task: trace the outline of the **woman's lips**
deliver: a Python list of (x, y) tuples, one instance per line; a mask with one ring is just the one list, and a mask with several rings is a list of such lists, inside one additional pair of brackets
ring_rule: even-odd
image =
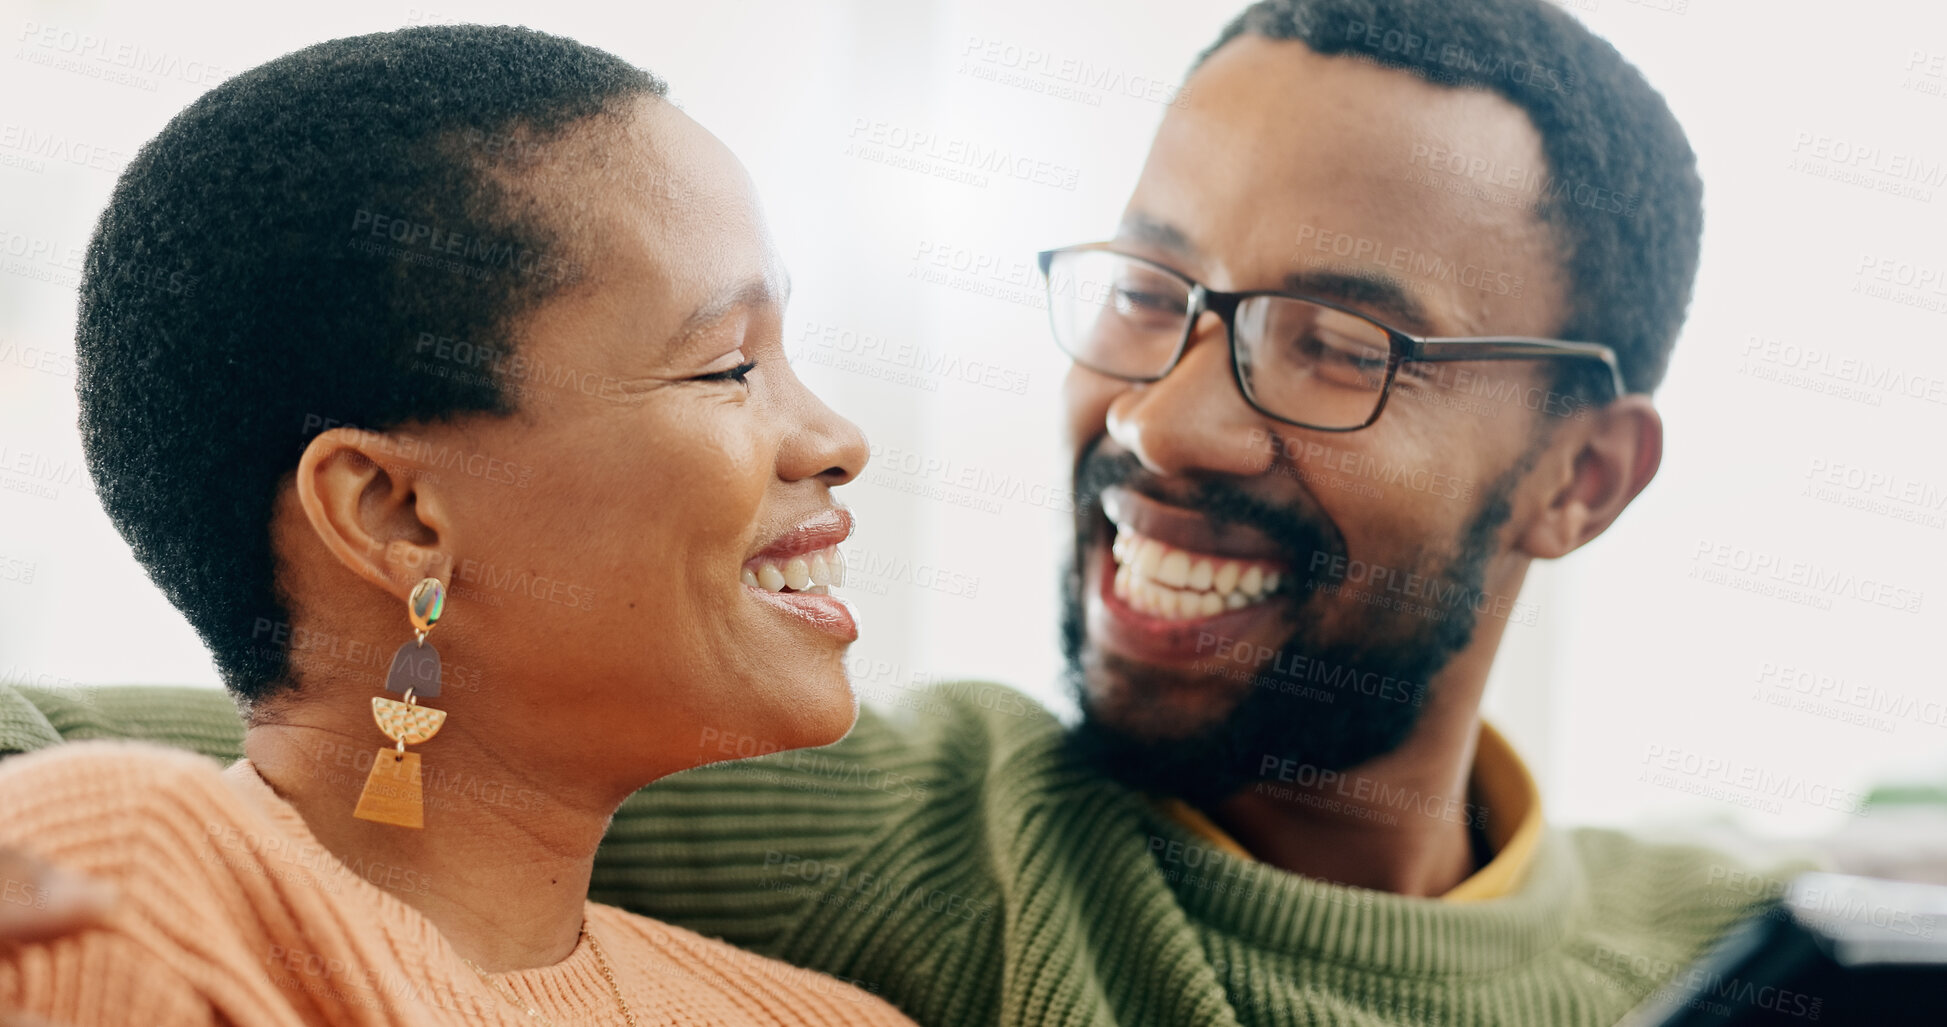
[(747, 591), (779, 611), (848, 644), (856, 641), (858, 636), (857, 624), (849, 605), (839, 597), (819, 592), (773, 592), (761, 587), (746, 585)]
[(829, 593), (829, 588), (843, 585), (845, 573), (844, 559), (837, 546), (849, 536), (854, 526), (850, 513), (842, 508), (831, 508), (809, 518), (775, 538), (744, 564), (739, 574), (745, 588), (772, 607), (846, 643), (856, 641), (858, 631), (853, 613), (843, 600)]
[(766, 562), (782, 565), (793, 558), (806, 556), (816, 551), (829, 549), (847, 540), (855, 525), (848, 510), (833, 507), (807, 518), (775, 537), (745, 562), (744, 569), (755, 572)]

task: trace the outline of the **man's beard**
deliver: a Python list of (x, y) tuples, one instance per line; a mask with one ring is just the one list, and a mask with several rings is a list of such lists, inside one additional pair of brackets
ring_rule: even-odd
[[(1074, 749), (1132, 788), (1210, 805), (1261, 779), (1264, 766), (1340, 772), (1397, 749), (1417, 726), (1431, 679), (1471, 642), (1488, 562), (1497, 550), (1497, 530), (1511, 517), (1511, 491), (1532, 464), (1526, 457), (1485, 491), (1481, 506), (1460, 533), (1444, 566), (1409, 569), (1438, 584), (1446, 601), (1405, 600), (1434, 608), (1433, 617), (1384, 616), (1370, 605), (1361, 616), (1367, 623), (1398, 623), (1405, 629), (1334, 641), (1321, 637), (1323, 618), (1305, 614), (1330, 596), (1322, 591), (1336, 582), (1299, 573), (1343, 554), (1342, 535), (1319, 510), (1274, 507), (1222, 479), (1205, 479), (1197, 483), (1193, 507), (1215, 520), (1243, 523), (1273, 538), (1286, 553), (1291, 584), (1266, 601), (1287, 603), (1295, 626), (1269, 662), (1223, 662), (1223, 669), (1252, 682), (1228, 714), (1188, 735), (1158, 738), (1116, 722), (1088, 695), (1084, 655), (1110, 673), (1123, 674), (1140, 702), (1147, 666), (1086, 648), (1085, 563), (1096, 529), (1100, 493), (1106, 486), (1136, 482), (1147, 474), (1132, 456), (1102, 454), (1098, 439), (1076, 468), (1076, 544), (1064, 574), (1062, 636), (1068, 682), (1083, 717), (1068, 739)], [(1345, 580), (1337, 590), (1350, 602), (1364, 586)]]

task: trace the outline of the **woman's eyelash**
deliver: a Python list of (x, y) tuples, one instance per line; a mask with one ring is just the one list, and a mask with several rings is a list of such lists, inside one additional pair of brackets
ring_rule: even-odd
[(697, 376), (694, 380), (699, 381), (729, 381), (744, 382), (749, 374), (756, 368), (757, 364), (753, 361), (748, 361), (733, 368), (720, 372)]

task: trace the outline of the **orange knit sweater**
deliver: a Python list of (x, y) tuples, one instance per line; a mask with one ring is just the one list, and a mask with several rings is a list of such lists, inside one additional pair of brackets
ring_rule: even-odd
[[(224, 769), (204, 757), (142, 743), (97, 741), (70, 744), (0, 762), (0, 846), (14, 847), (118, 884), (122, 898), (107, 928), (0, 953), (0, 1010), (24, 1009), (66, 1025), (243, 1025), (247, 1027), (533, 1025), (533, 1020), (463, 963), (429, 920), (321, 847), (294, 808), (277, 796), (246, 760)], [(760, 957), (677, 927), (590, 902), (586, 922), (610, 961), (618, 986), (641, 1024), (911, 1025), (895, 1008), (849, 983)], [(558, 1025), (621, 1025), (625, 1020), (586, 940), (553, 966), (495, 975), (495, 980)]]

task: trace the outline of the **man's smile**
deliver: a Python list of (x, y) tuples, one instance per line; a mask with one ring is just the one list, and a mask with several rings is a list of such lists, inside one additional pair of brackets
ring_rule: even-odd
[(1117, 527), (1111, 551), (1117, 567), (1113, 580), (1113, 593), (1137, 610), (1167, 619), (1186, 620), (1209, 616), (1262, 602), (1277, 588), (1281, 577), (1280, 565), (1227, 559), (1221, 556), (1183, 549), (1137, 533), (1133, 528)]
[(1136, 611), (1169, 620), (1197, 620), (1262, 602), (1275, 591), (1286, 568), (1278, 546), (1259, 531), (1236, 525), (1219, 526), (1195, 511), (1150, 499), (1121, 486), (1110, 486), (1101, 493), (1102, 512), (1113, 528), (1111, 554), (1116, 567), (1111, 587), (1114, 595)]
[(1221, 523), (1193, 509), (1162, 502), (1116, 484), (1102, 489), (1100, 526), (1086, 566), (1094, 586), (1088, 604), (1089, 638), (1119, 655), (1144, 662), (1183, 665), (1207, 654), (1211, 637), (1276, 639), (1280, 634), (1285, 605), (1270, 601), (1289, 578), (1288, 554), (1266, 533), (1235, 523)]

